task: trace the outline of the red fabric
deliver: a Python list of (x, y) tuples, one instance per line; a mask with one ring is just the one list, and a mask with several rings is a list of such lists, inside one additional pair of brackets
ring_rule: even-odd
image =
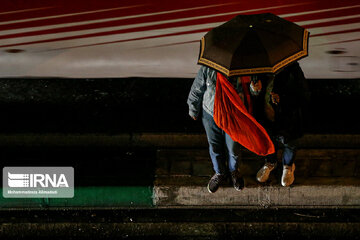
[(214, 108), (214, 122), (222, 129), (235, 141), (239, 143), (249, 150), (259, 155), (264, 156), (275, 152), (274, 146), (269, 136), (266, 131), (254, 118), (247, 110), (244, 104), (232, 85), (222, 73), (217, 73), (217, 81)]

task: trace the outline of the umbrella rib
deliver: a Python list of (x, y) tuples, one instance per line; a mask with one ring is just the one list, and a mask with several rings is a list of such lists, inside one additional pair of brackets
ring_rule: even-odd
[[(256, 31), (256, 34), (259, 40), (261, 41), (262, 45), (262, 46), (266, 46), (265, 45), (262, 39), (259, 35), (258, 31)], [(269, 55), (267, 51), (264, 52), (266, 52), (267, 60), (268, 63), (272, 63), (270, 61), (270, 59)]]

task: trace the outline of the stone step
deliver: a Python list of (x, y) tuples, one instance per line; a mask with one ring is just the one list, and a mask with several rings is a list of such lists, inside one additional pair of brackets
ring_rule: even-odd
[(199, 207), (183, 208), (136, 208), (118, 209), (114, 208), (100, 209), (54, 209), (40, 210), (34, 209), (0, 210), (0, 239), (120, 239), (192, 239), (196, 240), (241, 239), (325, 239), (358, 239), (360, 228), (360, 208), (323, 208), (319, 209), (309, 208), (233, 208), (224, 207), (218, 208)]
[[(331, 177), (353, 177), (360, 176), (360, 149), (298, 149), (296, 153), (296, 173), (298, 176)], [(157, 156), (156, 175), (189, 176), (211, 176), (213, 173), (212, 166), (207, 149), (202, 148), (200, 149), (161, 149), (157, 151)], [(246, 150), (242, 150), (239, 165), (239, 169), (242, 174), (248, 176), (255, 175), (264, 162), (261, 158)], [(279, 173), (282, 171), (280, 167), (275, 170)], [(278, 154), (278, 159), (281, 159), (281, 150)], [(278, 166), (280, 166), (280, 161)]]
[(350, 178), (338, 177), (334, 178), (330, 177), (314, 177), (304, 178), (296, 177), (294, 184), (290, 187), (282, 187), (279, 181), (273, 180), (265, 184), (257, 183), (254, 177), (244, 177), (245, 183), (245, 187), (242, 191), (238, 192), (228, 183), (222, 185), (216, 193), (210, 194), (207, 189), (208, 177), (193, 177), (178, 176), (176, 177), (157, 177), (154, 184), (154, 205), (159, 206), (258, 206), (266, 207), (273, 206), (309, 206), (314, 207), (335, 206), (339, 207), (348, 206), (360, 206), (360, 178)]
[(160, 206), (238, 206), (360, 206), (360, 149), (299, 149), (296, 160), (295, 183), (290, 187), (282, 187), (280, 183), (282, 168), (281, 163), (271, 174), (268, 183), (258, 183), (255, 179), (256, 173), (263, 164), (263, 160), (244, 150), (242, 154), (242, 160), (238, 167), (245, 180), (245, 189), (239, 192), (235, 191), (230, 182), (226, 183), (214, 194), (210, 194), (207, 190), (207, 184), (213, 173), (211, 161), (209, 159), (207, 149), (162, 149), (157, 152), (157, 165), (154, 186), (154, 205)]

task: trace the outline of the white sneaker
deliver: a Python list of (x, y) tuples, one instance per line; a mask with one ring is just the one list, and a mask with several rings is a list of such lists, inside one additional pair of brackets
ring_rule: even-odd
[(292, 166), (284, 165), (283, 168), (283, 172), (282, 176), (281, 181), (282, 186), (289, 186), (293, 183), (295, 178), (294, 175), (295, 168), (295, 164), (293, 162)]
[(278, 163), (272, 163), (266, 162), (262, 168), (258, 171), (256, 177), (257, 181), (261, 182), (262, 183), (267, 181), (269, 177), (271, 171), (274, 170), (277, 164)]

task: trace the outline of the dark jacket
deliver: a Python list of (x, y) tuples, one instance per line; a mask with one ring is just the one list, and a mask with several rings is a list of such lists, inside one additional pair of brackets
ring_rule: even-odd
[(303, 126), (304, 112), (309, 101), (309, 97), (306, 79), (298, 63), (294, 63), (283, 70), (274, 77), (272, 91), (280, 96), (280, 102), (277, 104), (270, 103), (274, 111), (274, 117), (273, 121), (268, 119), (264, 113), (265, 99), (271, 99), (270, 97), (266, 98), (266, 96), (271, 92), (266, 90), (270, 80), (268, 80), (268, 83), (263, 84), (263, 89), (262, 94), (256, 100), (256, 104), (255, 108), (257, 109), (255, 117), (265, 128), (271, 136), (283, 136), (286, 142), (287, 142), (300, 137), (303, 135)]

